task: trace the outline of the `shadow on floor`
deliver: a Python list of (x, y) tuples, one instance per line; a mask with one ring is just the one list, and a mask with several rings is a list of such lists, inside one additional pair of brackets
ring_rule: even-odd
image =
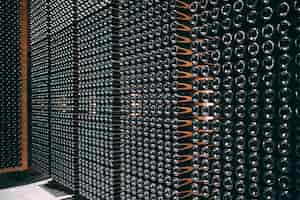
[(30, 170), (30, 171), (21, 172), (13, 173), (6, 174), (0, 175), (0, 189), (4, 189), (12, 187), (20, 186), (30, 184), (39, 181), (49, 178), (48, 176), (42, 175), (39, 173), (35, 171)]

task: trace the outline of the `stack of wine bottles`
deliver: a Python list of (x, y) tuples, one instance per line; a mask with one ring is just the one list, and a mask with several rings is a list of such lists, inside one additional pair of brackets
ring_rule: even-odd
[[(51, 174), (56, 181), (75, 191), (78, 179), (78, 194), (88, 199), (114, 199), (133, 200), (141, 199), (200, 200), (204, 199), (245, 200), (292, 200), (300, 198), (300, 156), (299, 121), (300, 33), (300, 2), (289, 0), (209, 0), (198, 1), (188, 0), (170, 0), (70, 1), (49, 1), (51, 31), (48, 49), (50, 53), (50, 83), (39, 74), (46, 74), (46, 43), (41, 39), (45, 30), (39, 25), (44, 15), (33, 9), (32, 16), (38, 18), (32, 27), (34, 71), (33, 82), (35, 86), (33, 119), (37, 120), (34, 124), (36, 150), (40, 146), (39, 135), (46, 134), (46, 130), (37, 124), (44, 103), (46, 84), (50, 87), (50, 95), (51, 167)], [(36, 158), (45, 154), (35, 150)], [(36, 9), (40, 4), (36, 3), (31, 6)]]
[(32, 108), (32, 164), (34, 169), (48, 176), (50, 169), (50, 162), (49, 158), (50, 154), (49, 138), (50, 140), (49, 115), (49, 51), (49, 24), (48, 20), (49, 12), (48, 2), (45, 0), (33, 0), (31, 4), (30, 14), (31, 18), (31, 62), (32, 64), (31, 68)]
[(175, 5), (174, 1), (144, 1), (131, 0), (120, 3), (120, 62), (121, 84), (121, 105), (122, 111), (121, 122), (122, 171), (122, 199), (173, 199), (176, 179), (175, 174), (177, 158), (175, 149), (180, 146), (176, 141), (176, 105), (174, 105), (176, 88), (176, 63), (175, 56), (176, 52), (175, 45), (176, 41), (175, 34)]
[(19, 26), (20, 22), (19, 1), (1, 1), (0, 10), (0, 50), (0, 94), (0, 170), (8, 168), (13, 168), (20, 167), (22, 163), (22, 159), (21, 114), (21, 83), (20, 48), (19, 44), (20, 36)]
[(179, 146), (177, 149), (178, 155), (178, 169), (176, 173), (179, 182), (177, 187), (178, 193), (176, 197), (179, 199), (221, 199), (221, 148), (221, 109), (220, 73), (221, 68), (219, 61), (221, 52), (219, 48), (218, 28), (219, 24), (218, 20), (219, 9), (217, 6), (217, 1), (204, 1), (200, 2), (192, 1), (177, 1), (176, 17), (177, 21), (176, 30), (176, 71), (177, 79), (176, 81), (178, 98), (177, 105), (178, 112), (177, 116), (179, 124), (177, 126), (177, 142)]
[(75, 50), (76, 42), (76, 32), (74, 21), (74, 5), (72, 0), (50, 0), (50, 63), (51, 61), (50, 70), (51, 73), (50, 78), (50, 120), (51, 142), (51, 176), (59, 183), (70, 189), (75, 190), (77, 186), (76, 171), (78, 159), (76, 151), (77, 147), (77, 115), (76, 111), (77, 107), (76, 103), (78, 98), (75, 94), (78, 76), (75, 67), (75, 60), (76, 54)]
[(79, 194), (84, 197), (93, 200), (104, 199), (108, 200), (119, 199), (120, 188), (119, 184), (120, 180), (120, 147), (119, 108), (119, 68), (117, 62), (117, 30), (118, 18), (116, 9), (117, 1), (111, 1), (106, 3), (83, 1), (78, 1), (79, 15), (78, 30), (79, 46), (78, 50), (79, 54), (79, 138), (78, 144), (79, 146)]
[(299, 21), (300, 17), (300, 1), (295, 1), (288, 4), (292, 11), (290, 15), (290, 19), (292, 19), (290, 23), (290, 28), (291, 29), (290, 35), (292, 38), (290, 43), (292, 47), (290, 51), (290, 55), (288, 60), (291, 64), (290, 69), (291, 81), (290, 85), (293, 87), (292, 90), (291, 100), (293, 103), (292, 107), (293, 111), (293, 116), (295, 118), (289, 126), (294, 128), (292, 128), (292, 136), (289, 141), (291, 146), (292, 151), (290, 152), (292, 165), (292, 171), (290, 175), (295, 178), (289, 184), (292, 185), (291, 190), (295, 192), (293, 198), (300, 198), (300, 182), (299, 178), (300, 172), (300, 136), (299, 138), (300, 130), (300, 126), (298, 122), (300, 118), (300, 92), (300, 48), (300, 25)]
[[(217, 136), (218, 142), (212, 138), (211, 145), (210, 163), (208, 169), (207, 179), (209, 183), (206, 188), (208, 199), (297, 199), (295, 187), (294, 144), (293, 139), (295, 135), (293, 123), (296, 119), (293, 114), (296, 107), (293, 97), (295, 89), (293, 72), (296, 67), (296, 61), (294, 53), (296, 23), (295, 13), (299, 4), (295, 1), (257, 1), (229, 0), (224, 2), (212, 1), (203, 3), (195, 2), (191, 3), (192, 22), (197, 24), (197, 34), (209, 40), (201, 40), (201, 47), (206, 53), (201, 54), (213, 62), (211, 68), (219, 67), (215, 74), (219, 83), (214, 86), (215, 90), (220, 92), (221, 115), (215, 116), (214, 122), (221, 122), (220, 135), (215, 131), (213, 135)], [(220, 137), (224, 141), (220, 144)]]

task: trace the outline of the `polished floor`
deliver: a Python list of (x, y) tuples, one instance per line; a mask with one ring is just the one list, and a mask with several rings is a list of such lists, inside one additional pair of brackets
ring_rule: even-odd
[(50, 179), (46, 179), (48, 180), (41, 181), (34, 183), (22, 186), (15, 187), (11, 187), (7, 189), (1, 189), (0, 192), (0, 199), (3, 200), (66, 200), (72, 197), (72, 195), (68, 195), (63, 193), (64, 192), (57, 192), (46, 189), (45, 185), (50, 181), (52, 180)]

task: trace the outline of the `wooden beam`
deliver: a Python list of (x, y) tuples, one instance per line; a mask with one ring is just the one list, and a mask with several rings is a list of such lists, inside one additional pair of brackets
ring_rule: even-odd
[(21, 164), (22, 162), (21, 169), (26, 171), (29, 167), (28, 162), (28, 87), (27, 83), (28, 79), (27, 72), (28, 74), (28, 58), (29, 36), (29, 18), (28, 20), (29, 7), (28, 0), (20, 0), (20, 39), (21, 61), (21, 114), (21, 120), (22, 142), (22, 159)]
[(24, 168), (22, 167), (13, 167), (15, 168), (10, 168), (0, 169), (0, 174), (12, 173), (15, 172), (24, 171)]

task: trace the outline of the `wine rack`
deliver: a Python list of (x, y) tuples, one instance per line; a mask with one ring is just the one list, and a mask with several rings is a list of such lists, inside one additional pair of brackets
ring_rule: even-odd
[(2, 29), (0, 34), (1, 40), (1, 50), (0, 57), (1, 55), (0, 84), (1, 93), (0, 102), (0, 169), (0, 173), (6, 173), (26, 170), (28, 168), (27, 129), (27, 63), (25, 62), (27, 58), (27, 49), (24, 49), (22, 45), (27, 41), (27, 29), (28, 27), (26, 15), (23, 13), (27, 11), (27, 2), (12, 1), (1, 1), (0, 12), (0, 25)]
[(75, 60), (76, 58), (75, 52), (76, 42), (76, 28), (74, 23), (75, 7), (74, 2), (70, 0), (66, 1), (62, 0), (58, 1), (53, 1), (49, 1), (50, 5), (50, 74), (50, 120), (51, 142), (51, 175), (56, 182), (71, 190), (76, 191), (78, 186), (77, 175), (77, 164), (78, 160), (77, 153), (77, 139), (78, 135), (77, 130), (77, 98), (76, 91), (77, 79), (78, 79)]
[(176, 41), (175, 34), (175, 1), (135, 1), (122, 1), (120, 4), (120, 45), (121, 101), (121, 125), (122, 173), (121, 180), (122, 192), (121, 199), (173, 199), (175, 188), (174, 184), (177, 179), (175, 176), (175, 171), (176, 153), (174, 149), (179, 145), (174, 139), (176, 132), (175, 122), (176, 122), (174, 101), (176, 96), (176, 65), (174, 68), (176, 51), (175, 46)]
[[(46, 170), (48, 154), (40, 149), (41, 144), (45, 149), (51, 145), (50, 173), (55, 180), (68, 188), (78, 192), (79, 196), (90, 200), (111, 199), (136, 200), (140, 199), (187, 200), (218, 199), (229, 200), (294, 200), (300, 197), (300, 182), (296, 176), (300, 174), (299, 109), (300, 22), (300, 1), (284, 0), (275, 1), (267, 0), (205, 0), (201, 1), (185, 0), (156, 0), (54, 1), (37, 1), (32, 6), (32, 18), (31, 31), (33, 59), (33, 112), (34, 160), (44, 160), (39, 166)], [(46, 141), (48, 133), (51, 139), (49, 145)], [(49, 14), (45, 13), (48, 2)], [(44, 24), (50, 23), (49, 30)]]
[(117, 0), (104, 3), (99, 2), (92, 4), (86, 1), (78, 1), (79, 14), (78, 31), (79, 45), (78, 49), (79, 55), (79, 133), (79, 194), (84, 197), (92, 200), (105, 199), (109, 200), (114, 199), (119, 199), (120, 194), (120, 137), (119, 118), (120, 114), (119, 91), (119, 74), (117, 41), (118, 43), (118, 17), (116, 7), (118, 4)]
[(45, 0), (36, 0), (31, 2), (30, 16), (31, 26), (30, 24), (31, 32), (30, 38), (31, 40), (31, 75), (32, 111), (32, 165), (35, 170), (48, 176), (50, 172), (50, 134), (49, 119), (50, 121), (49, 112), (49, 86), (50, 68), (49, 31), (49, 2)]

